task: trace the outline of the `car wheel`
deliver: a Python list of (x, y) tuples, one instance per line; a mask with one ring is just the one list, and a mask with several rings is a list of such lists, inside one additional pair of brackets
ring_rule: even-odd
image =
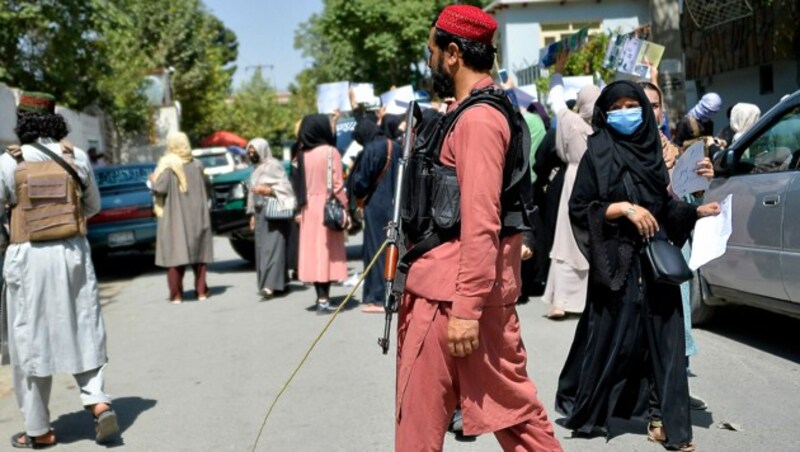
[(702, 275), (698, 272), (694, 272), (694, 277), (690, 282), (691, 321), (693, 326), (697, 326), (709, 322), (714, 315), (717, 309), (716, 307), (707, 305), (704, 300), (706, 295), (702, 287)]
[(232, 238), (228, 239), (230, 243), (235, 252), (242, 258), (247, 261), (251, 263), (255, 263), (255, 246), (254, 241), (242, 238)]

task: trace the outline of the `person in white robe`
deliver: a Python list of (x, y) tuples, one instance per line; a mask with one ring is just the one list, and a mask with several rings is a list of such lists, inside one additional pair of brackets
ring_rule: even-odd
[[(111, 399), (104, 391), (104, 369), (108, 360), (106, 350), (106, 334), (98, 296), (98, 286), (86, 236), (80, 234), (66, 239), (41, 242), (14, 243), (14, 236), (6, 252), (3, 273), (6, 284), (5, 296), (8, 308), (9, 351), (16, 397), (24, 418), (25, 431), (11, 437), (12, 447), (40, 448), (58, 442), (50, 424), (49, 399), (53, 375), (57, 373), (73, 374), (78, 385), (82, 404), (94, 416), (97, 442), (104, 443), (115, 437), (119, 431), (116, 415), (111, 406)], [(24, 93), (20, 100), (16, 133), (20, 139), (22, 156), (26, 162), (44, 161), (51, 158), (35, 146), (42, 145), (57, 155), (64, 155), (61, 141), (69, 133), (65, 120), (54, 112), (55, 100), (51, 96), (38, 93)], [(81, 149), (73, 148), (73, 166), (86, 189), (82, 191), (81, 204), (84, 217), (88, 218), (100, 211), (101, 201), (88, 155)], [(0, 211), (17, 205), (15, 173), (19, 162), (7, 151), (0, 156)]]

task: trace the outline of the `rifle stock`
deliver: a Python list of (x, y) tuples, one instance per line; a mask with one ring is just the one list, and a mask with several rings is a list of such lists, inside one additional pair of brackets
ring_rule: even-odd
[(399, 249), (397, 245), (400, 229), (400, 213), (405, 172), (408, 160), (413, 149), (415, 138), (415, 130), (422, 118), (421, 110), (416, 101), (411, 101), (405, 117), (406, 127), (404, 135), (403, 150), (398, 166), (393, 207), (393, 216), (387, 227), (386, 263), (384, 276), (385, 282), (385, 323), (383, 336), (377, 340), (382, 350), (383, 354), (387, 354), (389, 349), (392, 317), (398, 310), (399, 304), (394, 289), (394, 285), (399, 257)]

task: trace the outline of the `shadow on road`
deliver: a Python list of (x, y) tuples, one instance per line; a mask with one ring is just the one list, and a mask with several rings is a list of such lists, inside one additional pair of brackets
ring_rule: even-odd
[[(95, 435), (92, 417), (88, 411), (83, 410), (62, 415), (51, 424), (57, 434), (59, 443), (69, 444), (81, 441), (90, 441), (94, 443)], [(113, 400), (114, 409), (117, 415), (122, 438), (118, 439), (116, 443), (110, 443), (109, 447), (122, 446), (124, 437), (124, 432), (131, 427), (140, 414), (152, 408), (158, 403), (154, 400), (137, 397), (124, 397)]]
[(132, 252), (123, 252), (105, 255), (93, 255), (92, 257), (98, 281), (103, 282), (111, 282), (130, 279), (147, 273), (151, 273), (161, 271), (155, 264), (155, 257), (153, 252)]
[[(613, 417), (609, 419), (608, 426), (609, 431), (607, 435), (598, 430), (591, 434), (585, 434), (572, 431), (572, 436), (563, 438), (563, 439), (576, 443), (581, 440), (587, 440), (605, 436), (608, 440), (628, 434), (639, 435), (645, 440), (647, 439), (647, 433), (648, 423), (645, 418), (623, 419)], [(706, 411), (691, 411), (691, 420), (693, 427), (707, 429), (713, 425), (713, 413)], [(555, 420), (557, 424), (565, 428), (564, 424), (565, 420), (563, 417)]]
[(703, 325), (702, 329), (791, 361), (795, 363), (800, 363), (800, 349), (797, 345), (796, 335), (800, 328), (800, 320), (754, 308), (739, 306), (730, 306), (719, 309), (714, 319), (707, 325)]
[(208, 265), (208, 271), (218, 273), (252, 273), (255, 265), (243, 259), (228, 259), (230, 260), (216, 261)]

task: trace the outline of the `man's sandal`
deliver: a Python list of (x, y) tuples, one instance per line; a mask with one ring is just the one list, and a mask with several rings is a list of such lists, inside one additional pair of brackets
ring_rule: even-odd
[(697, 449), (693, 442), (684, 443), (679, 445), (669, 445), (663, 429), (663, 423), (659, 420), (649, 421), (647, 432), (648, 440), (663, 445), (666, 449), (681, 452), (693, 452)]
[[(26, 432), (20, 432), (13, 435), (10, 439), (11, 444), (13, 448), (26, 449), (35, 449), (33, 450), (46, 449), (52, 447), (58, 444), (57, 440), (51, 443), (47, 443), (37, 442), (34, 437), (29, 436)], [(19, 441), (24, 437), (25, 441), (23, 442)]]
[(101, 444), (107, 443), (119, 434), (119, 427), (116, 414), (110, 407), (108, 410), (104, 411), (94, 418), (95, 429), (96, 433), (96, 443)]

